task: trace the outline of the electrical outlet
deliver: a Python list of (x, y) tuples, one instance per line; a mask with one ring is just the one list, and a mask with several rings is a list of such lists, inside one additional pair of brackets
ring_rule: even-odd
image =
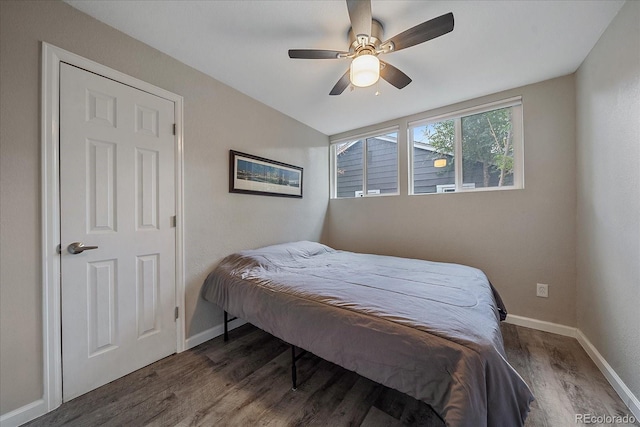
[(545, 284), (537, 283), (536, 288), (536, 293), (537, 297), (548, 298), (549, 295), (548, 290), (548, 284)]

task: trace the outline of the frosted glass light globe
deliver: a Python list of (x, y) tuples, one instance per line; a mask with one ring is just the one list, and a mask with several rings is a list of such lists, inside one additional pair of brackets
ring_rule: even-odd
[(353, 85), (359, 87), (367, 87), (372, 85), (378, 81), (380, 73), (380, 61), (376, 56), (368, 54), (363, 54), (353, 59), (350, 69), (350, 80)]

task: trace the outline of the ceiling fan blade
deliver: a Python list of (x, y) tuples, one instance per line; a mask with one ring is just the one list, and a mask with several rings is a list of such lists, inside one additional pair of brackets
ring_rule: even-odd
[(350, 82), (350, 71), (349, 68), (341, 78), (340, 78), (331, 91), (329, 95), (339, 95), (349, 86)]
[(302, 49), (290, 49), (288, 52), (289, 57), (293, 59), (338, 59), (340, 54), (349, 54), (347, 52), (328, 50)]
[(408, 85), (413, 80), (406, 75), (406, 74), (395, 67), (387, 63), (380, 61), (384, 66), (381, 68), (380, 75), (381, 77), (394, 86), (399, 89), (401, 89)]
[(368, 37), (371, 35), (371, 27), (372, 21), (371, 4), (371, 0), (347, 0), (346, 2), (353, 32), (356, 37), (359, 35), (364, 35)]
[(392, 51), (396, 51), (410, 47), (438, 37), (452, 31), (454, 27), (454, 17), (451, 12), (438, 17), (415, 26), (399, 34), (384, 42), (381, 47), (393, 42), (393, 47)]

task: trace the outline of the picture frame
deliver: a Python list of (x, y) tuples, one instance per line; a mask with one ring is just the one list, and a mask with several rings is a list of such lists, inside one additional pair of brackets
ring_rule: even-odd
[(303, 198), (303, 168), (277, 161), (241, 152), (230, 150), (229, 182), (229, 193), (236, 193), (296, 198)]

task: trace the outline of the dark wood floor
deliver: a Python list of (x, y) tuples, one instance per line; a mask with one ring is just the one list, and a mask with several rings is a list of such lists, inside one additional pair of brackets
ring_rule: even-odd
[[(352, 373), (310, 354), (303, 356), (298, 363), (299, 388), (292, 392), (290, 382), (290, 348), (284, 343), (248, 324), (230, 332), (230, 342), (224, 343), (220, 337), (209, 341), (191, 350), (171, 356), (64, 404), (56, 410), (27, 424), (33, 426), (262, 426), (441, 426), (445, 425), (428, 405)], [(575, 414), (612, 415), (627, 415), (629, 411), (575, 339), (555, 335), (503, 323), (502, 328), (508, 359), (532, 389), (537, 399), (533, 404), (526, 426), (576, 426)]]

